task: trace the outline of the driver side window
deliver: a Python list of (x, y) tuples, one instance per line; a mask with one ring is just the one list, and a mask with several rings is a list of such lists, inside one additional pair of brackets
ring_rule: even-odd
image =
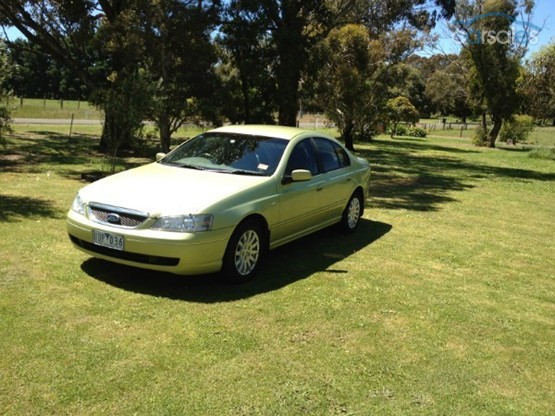
[(312, 175), (318, 175), (318, 165), (316, 152), (310, 139), (307, 139), (297, 144), (290, 155), (285, 174), (286, 176), (290, 176), (293, 170), (302, 169), (310, 171)]

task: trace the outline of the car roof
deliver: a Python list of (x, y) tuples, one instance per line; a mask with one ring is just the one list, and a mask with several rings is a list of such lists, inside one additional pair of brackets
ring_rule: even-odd
[(291, 140), (301, 134), (309, 134), (327, 137), (327, 135), (313, 130), (309, 130), (295, 127), (272, 125), (229, 125), (210, 130), (213, 132), (244, 134), (279, 138), (287, 140)]

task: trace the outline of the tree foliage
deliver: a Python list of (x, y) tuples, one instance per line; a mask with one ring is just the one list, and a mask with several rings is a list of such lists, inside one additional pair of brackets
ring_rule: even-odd
[(515, 144), (518, 142), (524, 142), (535, 127), (533, 117), (526, 115), (516, 115), (506, 122), (504, 123), (500, 133), (500, 141)]
[(429, 111), (435, 113), (445, 116), (450, 114), (459, 117), (465, 122), (467, 117), (472, 114), (472, 110), (469, 99), (469, 92), (467, 86), (468, 69), (464, 60), (458, 55), (438, 55), (428, 59), (429, 71), (427, 76), (421, 75), (427, 79), (425, 89), (425, 96), (429, 101)]
[[(272, 116), (273, 108), (277, 109), (279, 124), (295, 126), (299, 99), (299, 88), (311, 49), (331, 28), (331, 17), (328, 3), (324, 0), (264, 0), (260, 1), (244, 0), (231, 0), (227, 6), (221, 39), (230, 61), (235, 64), (237, 71), (235, 77), (242, 100), (244, 118), (248, 119), (262, 119), (266, 120)], [(260, 103), (265, 111), (257, 112), (255, 103)]]
[(214, 96), (217, 86), (214, 68), (217, 58), (215, 49), (210, 37), (218, 18), (219, 8), (212, 2), (185, 2), (177, 0), (164, 0), (150, 3), (144, 12), (143, 23), (143, 39), (145, 50), (143, 65), (150, 81), (150, 98), (147, 108), (147, 117), (155, 121), (160, 134), (161, 149), (165, 152), (169, 151), (171, 135), (183, 124), (187, 122), (198, 123), (200, 119), (209, 122), (218, 118), (217, 112), (211, 111), (210, 99)]
[(78, 100), (87, 98), (89, 94), (87, 87), (78, 76), (68, 68), (46, 54), (36, 45), (25, 39), (15, 39), (8, 51), (10, 60), (13, 65), (13, 74), (7, 82), (15, 95), (20, 97), (33, 98), (64, 99)]
[(276, 53), (268, 29), (268, 23), (265, 16), (257, 2), (251, 2), (231, 1), (224, 10), (224, 15), (221, 33), (218, 39), (219, 50), (221, 62), (217, 70), (223, 85), (223, 90), (221, 100), (223, 104), (222, 112), (232, 123), (257, 123), (274, 124), (274, 115), (277, 111), (277, 98), (275, 72)]
[(399, 96), (386, 101), (386, 110), (387, 118), (391, 125), (390, 135), (393, 138), (397, 132), (397, 127), (400, 122), (405, 122), (414, 123), (418, 121), (419, 117), (418, 111), (407, 97)]
[(547, 120), (551, 120), (555, 126), (555, 43), (550, 43), (534, 54), (526, 65), (521, 90), (525, 98), (525, 107), (529, 114), (541, 122)]
[(329, 119), (335, 122), (339, 129), (347, 147), (353, 149), (354, 135), (370, 135), (378, 121), (386, 89), (382, 79), (384, 68), (385, 51), (379, 41), (370, 39), (368, 31), (364, 26), (352, 24), (333, 30), (322, 45), (321, 51), (323, 64), (319, 74), (316, 89), (316, 100), (320, 103)]
[[(504, 121), (509, 120), (519, 106), (518, 83), (528, 94), (547, 96), (551, 79), (538, 68), (545, 66), (539, 59), (524, 77), (519, 63), (526, 45), (487, 42), (472, 36), (487, 31), (504, 32), (518, 13), (531, 13), (532, 0), (518, 3), (514, 0), (386, 0), (232, 0), (224, 2), (217, 0), (0, 0), (0, 23), (16, 26), (30, 42), (12, 42), (14, 61), (23, 62), (22, 71), (12, 79), (22, 95), (31, 89), (44, 95), (92, 93), (89, 98), (105, 111), (103, 143), (112, 150), (119, 148), (140, 131), (142, 120), (155, 121), (159, 131), (162, 151), (169, 150), (171, 136), (183, 122), (222, 123), (224, 118), (232, 122), (296, 124), (300, 97), (305, 105), (322, 110), (337, 124), (348, 147), (353, 148), (356, 137), (370, 137), (384, 122), (414, 121), (415, 111), (425, 116), (435, 112), (455, 114), (464, 120), (472, 108), (492, 118), (493, 125), (486, 142), (492, 146)], [(454, 12), (456, 19), (454, 26), (468, 38), (460, 57), (411, 58), (412, 53), (421, 46), (438, 19), (451, 17)], [(28, 68), (44, 73), (48, 89), (26, 82)]]
[[(132, 120), (151, 118), (158, 122), (162, 136), (162, 147), (167, 148), (171, 132), (190, 109), (189, 103), (195, 100), (195, 110), (210, 107), (199, 104), (199, 99), (210, 93), (207, 76), (215, 59), (209, 43), (210, 32), (218, 18), (217, 7), (218, 1), (186, 0), (162, 0), (154, 2), (149, 0), (40, 0), (0, 0), (0, 15), (3, 23), (14, 26), (34, 45), (73, 74), (77, 74), (92, 93), (91, 100), (105, 111), (105, 121), (101, 144), (111, 149), (116, 142), (118, 147), (132, 139), (132, 134), (140, 128), (140, 123), (131, 127), (127, 124)], [(114, 101), (126, 102), (133, 117), (117, 120), (125, 115), (113, 105)], [(137, 93), (135, 98), (128, 95), (133, 91)], [(114, 93), (122, 93), (123, 97), (115, 97)]]
[(7, 82), (11, 76), (13, 68), (9, 60), (7, 52), (4, 44), (0, 39), (0, 145), (6, 146), (5, 134), (12, 133), (11, 124), (11, 112), (9, 106), (9, 100), (11, 96), (11, 92), (7, 86)]
[[(517, 92), (517, 82), (520, 72), (520, 61), (526, 49), (526, 44), (515, 44), (510, 42), (506, 34), (511, 33), (511, 25), (518, 15), (525, 13), (530, 15), (534, 2), (530, 0), (520, 4), (513, 0), (478, 0), (474, 1), (464, 0), (459, 3), (454, 27), (464, 33), (463, 50), (463, 58), (467, 61), (469, 69), (468, 76), (471, 97), (475, 103), (476, 107), (481, 107), (484, 114), (483, 133), (482, 141), (490, 147), (495, 147), (495, 142), (504, 121), (509, 119), (518, 110), (520, 103), (520, 98)], [(492, 129), (488, 132), (485, 122), (486, 112), (490, 116), (493, 123)]]

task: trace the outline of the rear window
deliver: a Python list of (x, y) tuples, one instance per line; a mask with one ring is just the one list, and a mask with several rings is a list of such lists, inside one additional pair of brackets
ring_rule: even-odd
[(341, 147), (329, 140), (322, 138), (315, 138), (314, 140), (316, 144), (322, 166), (322, 172), (324, 173), (339, 169), (349, 165), (349, 159), (347, 154)]

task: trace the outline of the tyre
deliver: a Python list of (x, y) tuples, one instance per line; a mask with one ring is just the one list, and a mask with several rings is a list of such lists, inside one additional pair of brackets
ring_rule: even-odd
[(234, 282), (241, 282), (249, 280), (255, 275), (261, 263), (266, 250), (266, 241), (265, 234), (262, 227), (258, 222), (251, 220), (247, 220), (237, 226), (229, 241), (223, 260), (222, 273), (227, 280)]
[(362, 198), (360, 192), (355, 192), (351, 197), (343, 213), (340, 225), (341, 230), (346, 233), (351, 233), (355, 231), (359, 224), (363, 213), (363, 203)]

